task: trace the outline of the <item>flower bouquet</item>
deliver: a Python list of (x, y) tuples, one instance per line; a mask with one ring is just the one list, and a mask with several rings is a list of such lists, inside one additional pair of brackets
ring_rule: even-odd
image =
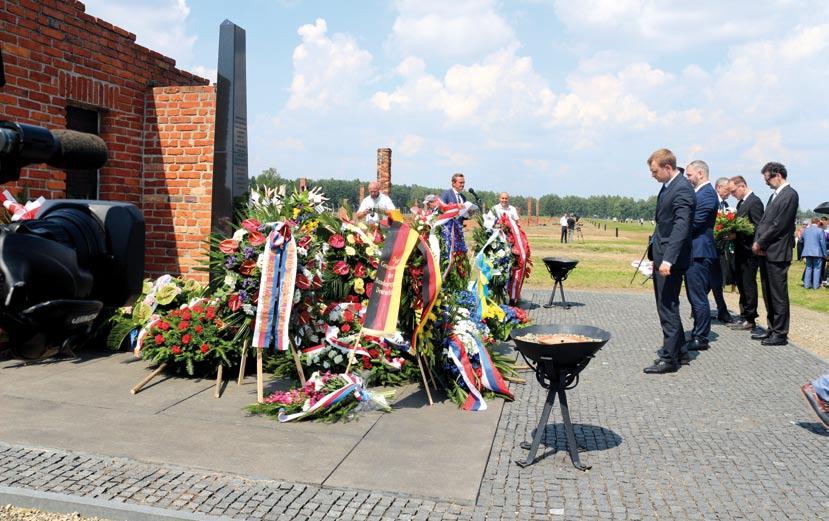
[(153, 281), (145, 279), (143, 284), (142, 293), (137, 299), (133, 306), (121, 308), (116, 311), (109, 321), (110, 329), (105, 343), (110, 349), (117, 350), (122, 348), (127, 340), (133, 350), (136, 346), (136, 341), (143, 328), (160, 315), (175, 309), (203, 295), (205, 288), (195, 280), (164, 275)]
[(737, 234), (750, 236), (754, 234), (754, 227), (747, 217), (738, 217), (732, 210), (718, 212), (716, 218), (714, 228), (714, 237), (719, 247), (723, 251), (727, 250), (733, 254), (733, 242)]
[(493, 338), (498, 341), (507, 341), (512, 330), (517, 327), (526, 327), (529, 323), (528, 315), (525, 311), (518, 307), (502, 304), (487, 306), (487, 311), (483, 314), (482, 318), (488, 327)]
[(194, 303), (166, 312), (151, 323), (144, 338), (139, 339), (140, 357), (156, 364), (166, 364), (180, 370), (182, 368), (191, 376), (211, 371), (219, 364), (229, 367), (238, 357), (236, 351), (231, 343), (226, 337), (225, 325), (218, 315), (217, 302), (199, 298)]
[(327, 422), (352, 419), (358, 410), (374, 410), (391, 411), (387, 401), (394, 393), (376, 393), (367, 391), (359, 377), (346, 374), (334, 374), (327, 372), (316, 372), (311, 375), (304, 386), (286, 391), (278, 391), (265, 398), (264, 403), (251, 404), (245, 409), (252, 414), (274, 416), (281, 422), (310, 419)]

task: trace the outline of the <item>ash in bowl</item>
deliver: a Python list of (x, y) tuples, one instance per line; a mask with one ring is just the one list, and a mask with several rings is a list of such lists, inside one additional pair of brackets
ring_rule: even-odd
[(596, 339), (581, 335), (560, 333), (548, 334), (543, 334), (529, 333), (523, 336), (515, 337), (519, 340), (526, 342), (544, 345), (550, 345), (574, 343), (597, 342), (602, 342), (602, 339)]

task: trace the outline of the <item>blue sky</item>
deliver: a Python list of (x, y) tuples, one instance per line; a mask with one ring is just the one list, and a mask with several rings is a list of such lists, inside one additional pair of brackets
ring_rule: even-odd
[(622, 194), (640, 198), (655, 194), (658, 188), (644, 162), (653, 149), (669, 147), (683, 165), (698, 158), (709, 162), (713, 178), (741, 174), (762, 198), (770, 194), (759, 173), (767, 160), (785, 163), (804, 210), (829, 199), (829, 184), (822, 180), (829, 158), (829, 65), (829, 3), (824, 0), (757, 0), (752, 2), (628, 0), (401, 0), (397, 1), (181, 0), (87, 0), (87, 12), (136, 33), (139, 43), (176, 59), (179, 67), (215, 79), (219, 24), (226, 18), (246, 29), (250, 173), (274, 166), (286, 177), (375, 178), (377, 147), (392, 147), (392, 182), (446, 187), (453, 171), (465, 172), (468, 186), (535, 196), (551, 193), (562, 195)]

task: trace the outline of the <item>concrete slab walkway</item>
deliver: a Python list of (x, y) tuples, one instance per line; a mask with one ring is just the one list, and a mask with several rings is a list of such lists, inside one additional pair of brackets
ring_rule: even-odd
[(576, 305), (571, 310), (543, 308), (548, 292), (529, 292), (531, 315), (537, 323), (591, 324), (611, 331), (613, 338), (584, 372), (579, 386), (568, 393), (582, 460), (593, 467), (588, 473), (573, 469), (566, 454), (560, 416), (555, 408), (536, 464), (523, 470), (513, 463), (527, 453), (518, 447), (535, 426), (545, 394), (538, 384), (514, 385), (517, 401), (479, 413), (464, 413), (449, 404), (425, 408), (418, 393), (402, 394), (400, 407), (389, 415), (366, 415), (357, 423), (280, 425), (244, 415), (240, 407), (252, 400), (253, 385), (235, 391), (232, 383), (223, 398), (214, 401), (210, 381), (167, 380), (132, 398), (126, 391), (146, 369), (122, 356), (28, 367), (5, 361), (0, 369), (0, 487), (45, 492), (181, 512), (249, 519), (813, 519), (824, 517), (829, 505), (825, 490), (825, 471), (829, 466), (829, 432), (816, 422), (798, 394), (799, 385), (828, 370), (827, 364), (795, 346), (764, 348), (744, 334), (716, 325), (713, 345), (675, 375), (643, 375), (661, 338), (651, 296), (568, 291)]

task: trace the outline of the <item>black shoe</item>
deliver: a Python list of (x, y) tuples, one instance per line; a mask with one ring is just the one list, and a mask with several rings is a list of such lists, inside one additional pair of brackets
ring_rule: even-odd
[(781, 335), (773, 334), (766, 338), (761, 341), (761, 345), (766, 346), (782, 346), (788, 344), (787, 337)]
[(693, 338), (685, 347), (690, 351), (701, 351), (709, 349), (710, 345), (706, 339), (697, 338)]
[(771, 336), (771, 332), (767, 330), (765, 330), (759, 329), (759, 330), (751, 335), (751, 339), (756, 340), (764, 340), (770, 337)]
[(717, 316), (717, 320), (722, 323), (725, 324), (730, 324), (734, 322), (734, 320), (730, 314), (729, 313), (725, 313)]
[[(679, 356), (679, 364), (682, 365), (689, 365), (692, 359), (689, 354), (690, 353), (685, 352), (687, 353), (681, 353)], [(661, 360), (660, 358), (657, 358), (653, 360), (653, 364), (659, 364)]]
[(664, 360), (660, 360), (659, 362), (645, 368), (644, 368), (643, 372), (647, 374), (660, 374), (671, 373), (675, 372), (679, 369), (678, 365)]
[(757, 327), (755, 322), (746, 320), (741, 320), (731, 323), (728, 327), (733, 330), (747, 331), (751, 331)]

